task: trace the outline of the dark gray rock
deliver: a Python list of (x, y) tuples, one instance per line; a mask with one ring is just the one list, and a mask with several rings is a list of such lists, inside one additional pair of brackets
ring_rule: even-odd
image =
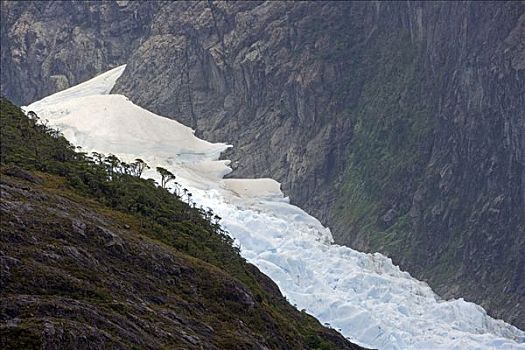
[(38, 184), (42, 182), (40, 179), (34, 176), (30, 173), (18, 167), (14, 166), (5, 169), (5, 174), (11, 176), (17, 177), (25, 180), (30, 182)]
[(65, 1), (1, 1), (1, 8), (1, 94), (9, 98), (17, 104), (27, 104), (52, 93), (77, 84), (111, 68), (125, 63), (132, 50), (138, 46), (143, 35), (147, 34), (152, 14), (164, 4), (160, 1), (148, 2), (125, 2), (105, 1), (101, 2)]

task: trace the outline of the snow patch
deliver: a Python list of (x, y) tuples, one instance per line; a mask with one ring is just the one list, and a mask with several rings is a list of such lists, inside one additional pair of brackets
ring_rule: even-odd
[(222, 183), (225, 189), (228, 189), (238, 196), (245, 199), (249, 198), (266, 199), (273, 198), (277, 199), (281, 198), (284, 199), (280, 187), (280, 183), (272, 179), (266, 178), (260, 178), (258, 179), (225, 179)]

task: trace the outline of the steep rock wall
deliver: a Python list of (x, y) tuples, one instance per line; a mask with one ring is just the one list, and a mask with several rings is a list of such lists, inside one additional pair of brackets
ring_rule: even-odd
[(105, 1), (99, 2), (72, 1), (1, 1), (1, 94), (20, 104), (28, 104), (45, 96), (77, 84), (109, 69), (125, 63), (132, 50), (138, 46), (143, 35), (147, 35), (152, 15), (162, 6), (162, 2)]

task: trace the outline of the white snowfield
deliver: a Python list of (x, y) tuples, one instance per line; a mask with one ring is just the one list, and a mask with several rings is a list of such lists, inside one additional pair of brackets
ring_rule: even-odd
[[(299, 208), (289, 204), (281, 192), (279, 183), (270, 179), (222, 179), (229, 171), (228, 162), (217, 160), (221, 152), (230, 146), (223, 144), (213, 144), (196, 138), (192, 130), (175, 121), (158, 116), (133, 104), (123, 95), (107, 95), (124, 69), (123, 65), (78, 86), (50, 96), (25, 108), (34, 111), (43, 119), (48, 119), (50, 125), (60, 129), (72, 144), (83, 146), (83, 150), (114, 154), (127, 161), (140, 157), (152, 167), (163, 166), (177, 175), (177, 181), (192, 192), (194, 200), (205, 208), (210, 207), (223, 218), (222, 224), (241, 247), (241, 254), (274, 280), (291, 303), (308, 312), (339, 331), (351, 340), (364, 346), (382, 349), (459, 349), (525, 349), (525, 332), (500, 320), (493, 319), (478, 305), (462, 300), (442, 301), (426, 284), (415, 279), (392, 264), (390, 259), (380, 254), (366, 254), (332, 243), (331, 233), (314, 218)], [(145, 176), (157, 178), (151, 169)]]

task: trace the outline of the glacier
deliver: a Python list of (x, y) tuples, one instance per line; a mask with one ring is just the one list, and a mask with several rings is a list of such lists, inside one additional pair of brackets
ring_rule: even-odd
[[(377, 253), (367, 254), (334, 244), (330, 230), (298, 207), (291, 205), (280, 189), (280, 184), (272, 179), (223, 179), (231, 171), (226, 160), (219, 160), (220, 153), (232, 146), (225, 143), (211, 143), (196, 137), (193, 130), (175, 121), (154, 114), (134, 104), (124, 96), (110, 94), (112, 87), (126, 67), (122, 65), (77, 86), (49, 96), (24, 108), (25, 112), (34, 111), (50, 126), (59, 129), (70, 142), (83, 148), (85, 152), (111, 153), (128, 162), (140, 157), (151, 166), (162, 166), (176, 174), (178, 182), (192, 193), (195, 202), (205, 208), (210, 208), (224, 219), (220, 222), (241, 248), (241, 255), (274, 280), (288, 300), (299, 309), (304, 309), (324, 323), (338, 330), (350, 340), (363, 346), (387, 350), (422, 349), (525, 349), (525, 332), (503, 321), (491, 318), (479, 305), (459, 299), (446, 301), (439, 298), (426, 283), (416, 280), (393, 264), (389, 258)], [(158, 179), (157, 174), (150, 170), (143, 176)]]

